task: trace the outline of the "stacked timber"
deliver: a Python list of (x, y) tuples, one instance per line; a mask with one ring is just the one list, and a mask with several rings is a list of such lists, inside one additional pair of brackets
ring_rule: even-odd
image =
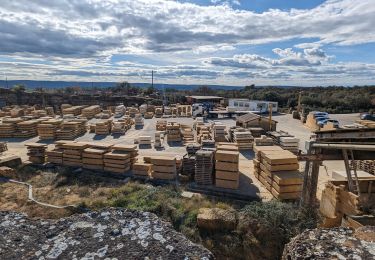
[(159, 157), (153, 157), (151, 158), (152, 170), (151, 175), (153, 179), (168, 180), (172, 180), (176, 179), (177, 173), (176, 163), (176, 159), (174, 158), (157, 156)]
[(146, 178), (150, 176), (151, 175), (151, 171), (152, 165), (151, 163), (139, 162), (137, 162), (133, 164), (133, 168), (132, 171), (134, 176), (137, 177), (141, 177)]
[(233, 140), (236, 144), (239, 150), (252, 149), (253, 147), (253, 143), (254, 139), (250, 132), (251, 131), (249, 131), (242, 129), (238, 129), (235, 131), (233, 131)]
[(368, 128), (375, 128), (375, 121), (367, 120), (357, 120), (356, 123)]
[(141, 104), (143, 105), (139, 106), (139, 114), (140, 112), (143, 116), (147, 111), (147, 104)]
[(103, 170), (104, 164), (104, 154), (110, 151), (112, 145), (111, 144), (101, 143), (88, 143), (89, 147), (83, 150), (82, 157), (82, 163), (84, 168), (95, 170)]
[(235, 151), (235, 152), (239, 151), (238, 147), (233, 143), (227, 142), (220, 142), (216, 143), (216, 149), (221, 151)]
[(142, 114), (138, 113), (134, 116), (135, 127), (143, 127), (144, 123), (144, 118), (143, 120)]
[(133, 164), (137, 161), (137, 157), (138, 153), (137, 147), (134, 145), (116, 145), (112, 146), (111, 151), (105, 154), (104, 157), (104, 170), (106, 171), (118, 173), (125, 173), (131, 169)]
[(17, 107), (18, 108), (11, 109), (10, 111), (10, 115), (12, 118), (16, 118), (21, 117), (25, 115), (25, 110)]
[(81, 114), (82, 113), (82, 109), (85, 107), (82, 106), (70, 106), (72, 107), (67, 107), (62, 109), (62, 114), (65, 115), (70, 115), (77, 116)]
[(87, 132), (86, 127), (87, 120), (83, 119), (77, 119), (75, 120), (69, 121), (65, 121), (61, 124), (61, 128), (57, 130), (56, 131), (56, 139), (59, 140), (73, 140)]
[(152, 119), (154, 115), (154, 113), (152, 112), (145, 112), (144, 117), (146, 119)]
[(46, 107), (45, 109), (47, 113), (48, 116), (54, 116), (55, 115), (53, 107)]
[(62, 121), (61, 119), (48, 119), (50, 120), (43, 121), (39, 124), (38, 124), (37, 128), (39, 139), (44, 140), (56, 139), (56, 131), (59, 127), (61, 125)]
[(206, 125), (198, 125), (197, 128), (197, 142), (202, 144), (204, 140), (212, 140), (211, 130), (210, 126)]
[(95, 134), (98, 135), (106, 135), (110, 134), (112, 126), (112, 120), (106, 119), (108, 120), (103, 120), (96, 122), (95, 127)]
[(46, 162), (52, 163), (60, 165), (64, 164), (63, 163), (63, 149), (58, 148), (57, 149), (55, 145), (55, 149), (49, 150), (48, 149), (45, 153), (46, 157)]
[(166, 127), (167, 138), (168, 142), (180, 142), (181, 140), (180, 124), (175, 122), (169, 122)]
[(210, 150), (214, 151), (216, 150), (215, 145), (215, 141), (211, 139), (204, 139), (206, 140), (202, 140), (201, 145), (202, 149), (206, 150)]
[(131, 107), (129, 109), (128, 107), (129, 116), (132, 118), (134, 118), (136, 114), (140, 113), (139, 112), (139, 110), (137, 108)]
[(127, 130), (126, 123), (121, 121), (115, 121), (112, 123), (112, 127), (111, 130), (112, 134), (118, 135), (122, 135), (125, 134), (126, 130)]
[(213, 166), (214, 153), (213, 151), (201, 150), (200, 150), (196, 152), (195, 177), (194, 176), (195, 182), (199, 185), (212, 185), (213, 183), (213, 172), (214, 164)]
[(361, 170), (369, 173), (373, 175), (375, 175), (375, 160), (357, 160), (355, 161), (350, 161), (350, 164), (352, 168), (356, 168), (357, 170)]
[(299, 171), (299, 165), (296, 155), (277, 146), (265, 146), (261, 147), (256, 147), (257, 160), (253, 160), (254, 166), (254, 174), (259, 180), (271, 193), (276, 198), (282, 200), (292, 200), (299, 199), (302, 189), (302, 185), (303, 179), (302, 175)]
[(63, 150), (63, 165), (68, 166), (78, 167), (82, 167), (82, 155), (84, 150), (90, 146), (86, 143), (80, 142), (66, 142), (61, 144), (61, 146)]
[(155, 110), (155, 117), (157, 118), (161, 118), (163, 115), (163, 108), (161, 107), (156, 107)]
[(16, 132), (17, 128), (17, 123), (24, 121), (20, 118), (3, 118), (2, 122), (0, 125), (0, 138), (9, 138), (14, 136), (12, 135)]
[(285, 150), (286, 150), (290, 151), (294, 153), (298, 153), (299, 149), (299, 139), (294, 137), (280, 137), (280, 146)]
[(82, 110), (82, 116), (86, 117), (87, 119), (91, 119), (95, 117), (95, 115), (100, 113), (101, 111), (101, 107), (98, 105), (95, 105), (87, 107), (83, 109)]
[(307, 116), (305, 125), (312, 131), (316, 131), (320, 128), (315, 117), (315, 113), (314, 112), (310, 112)]
[(239, 152), (235, 151), (224, 151), (220, 150), (216, 152), (215, 157), (216, 162), (215, 163), (215, 186), (217, 187), (231, 189), (238, 189), (239, 185)]
[(258, 138), (265, 133), (264, 129), (260, 127), (252, 127), (247, 129), (251, 132), (251, 134), (254, 138)]
[(149, 112), (155, 113), (155, 105), (148, 105), (146, 111)]
[(268, 137), (264, 135), (263, 135), (259, 138), (255, 138), (254, 141), (256, 146), (272, 146), (274, 144), (274, 140), (273, 139)]
[(24, 145), (27, 147), (27, 154), (29, 158), (29, 161), (36, 164), (43, 164), (45, 161), (45, 152), (47, 148), (47, 146), (46, 144), (36, 143), (28, 143)]
[(35, 118), (46, 117), (47, 115), (47, 111), (45, 110), (33, 110), (31, 113), (31, 115)]
[(226, 132), (226, 127), (223, 123), (219, 122), (215, 122), (212, 126), (213, 132), (213, 136), (215, 141), (218, 142), (223, 142), (227, 141), (225, 134)]
[(184, 144), (194, 143), (194, 134), (193, 129), (189, 126), (185, 125), (181, 125), (181, 132)]
[(167, 123), (167, 121), (165, 120), (158, 120), (156, 123), (156, 130), (159, 131), (166, 131)]
[(37, 125), (40, 123), (36, 120), (29, 120), (25, 121), (17, 123), (17, 130), (13, 135), (14, 137), (23, 138), (27, 138), (34, 137), (38, 135), (37, 129)]
[(160, 131), (156, 131), (155, 134), (155, 139), (154, 146), (158, 148), (163, 147), (164, 139), (164, 132)]
[(164, 115), (166, 115), (170, 116), (172, 113), (172, 111), (170, 107), (165, 106), (164, 109)]
[(152, 142), (151, 136), (139, 136), (138, 140), (138, 144), (141, 146), (151, 146)]

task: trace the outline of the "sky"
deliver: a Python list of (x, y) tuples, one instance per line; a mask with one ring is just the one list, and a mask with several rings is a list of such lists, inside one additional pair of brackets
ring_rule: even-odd
[(179, 84), (258, 85), (294, 85), (299, 86), (356, 85), (375, 84), (375, 0), (162, 0), (16, 0), (12, 1), (0, 0), (0, 79), (86, 81), (90, 82), (105, 81), (151, 82), (151, 71), (154, 70), (155, 83)]

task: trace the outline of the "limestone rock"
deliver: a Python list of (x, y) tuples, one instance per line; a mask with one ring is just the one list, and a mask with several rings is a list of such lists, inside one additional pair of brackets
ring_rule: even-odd
[(309, 259), (375, 259), (375, 244), (374, 235), (375, 227), (361, 227), (355, 231), (345, 227), (340, 227), (329, 229), (319, 229), (307, 230), (294, 238), (285, 246), (282, 260)]
[(200, 208), (198, 213), (197, 220), (198, 227), (211, 230), (232, 230), (236, 228), (236, 216), (235, 212), (218, 208)]
[(55, 221), (49, 220), (32, 220), (23, 214), (11, 212), (0, 212), (0, 259), (102, 259), (185, 259), (213, 259), (213, 255), (208, 250), (201, 246), (193, 243), (181, 234), (175, 231), (170, 224), (159, 219), (155, 214), (121, 209), (110, 208), (101, 211), (75, 215)]

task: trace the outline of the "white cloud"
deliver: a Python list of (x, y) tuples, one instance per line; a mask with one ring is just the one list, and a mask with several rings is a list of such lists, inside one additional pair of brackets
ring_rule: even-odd
[[(273, 80), (277, 78), (295, 81), (313, 79), (318, 75), (324, 79), (337, 79), (336, 75), (350, 76), (352, 80), (367, 80), (375, 78), (373, 64), (357, 63), (330, 63), (333, 58), (323, 51), (325, 44), (340, 45), (349, 45), (375, 42), (375, 6), (373, 0), (329, 0), (317, 7), (310, 10), (298, 10), (294, 9), (287, 11), (275, 10), (259, 13), (238, 9), (240, 2), (233, 0), (214, 0), (215, 5), (203, 6), (175, 1), (155, 0), (59, 0), (52, 1), (42, 0), (19, 0), (17, 1), (2, 1), (0, 8), (0, 58), (2, 71), (13, 78), (64, 79), (85, 79), (85, 77), (113, 80), (128, 78), (135, 81), (152, 69), (158, 70), (160, 79), (173, 80), (177, 81), (181, 78), (215, 83), (235, 81), (242, 85), (248, 77)], [(287, 39), (301, 39), (306, 42), (293, 46), (302, 50), (296, 51), (290, 48), (284, 49), (276, 48), (272, 50), (280, 57), (273, 59), (254, 54), (233, 55), (236, 47), (282, 41)], [(152, 57), (163, 66), (152, 65), (141, 59), (137, 62), (125, 60), (111, 63), (111, 57), (116, 54), (133, 54), (142, 58)], [(314, 43), (306, 43), (310, 39), (314, 39)]]

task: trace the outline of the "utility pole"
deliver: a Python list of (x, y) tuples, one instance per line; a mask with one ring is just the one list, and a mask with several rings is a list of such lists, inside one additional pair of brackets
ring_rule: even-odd
[(6, 88), (8, 89), (9, 88), (8, 84), (7, 75), (6, 77)]
[(154, 85), (153, 81), (154, 82), (153, 78), (154, 80), (154, 71), (152, 69), (152, 89)]

